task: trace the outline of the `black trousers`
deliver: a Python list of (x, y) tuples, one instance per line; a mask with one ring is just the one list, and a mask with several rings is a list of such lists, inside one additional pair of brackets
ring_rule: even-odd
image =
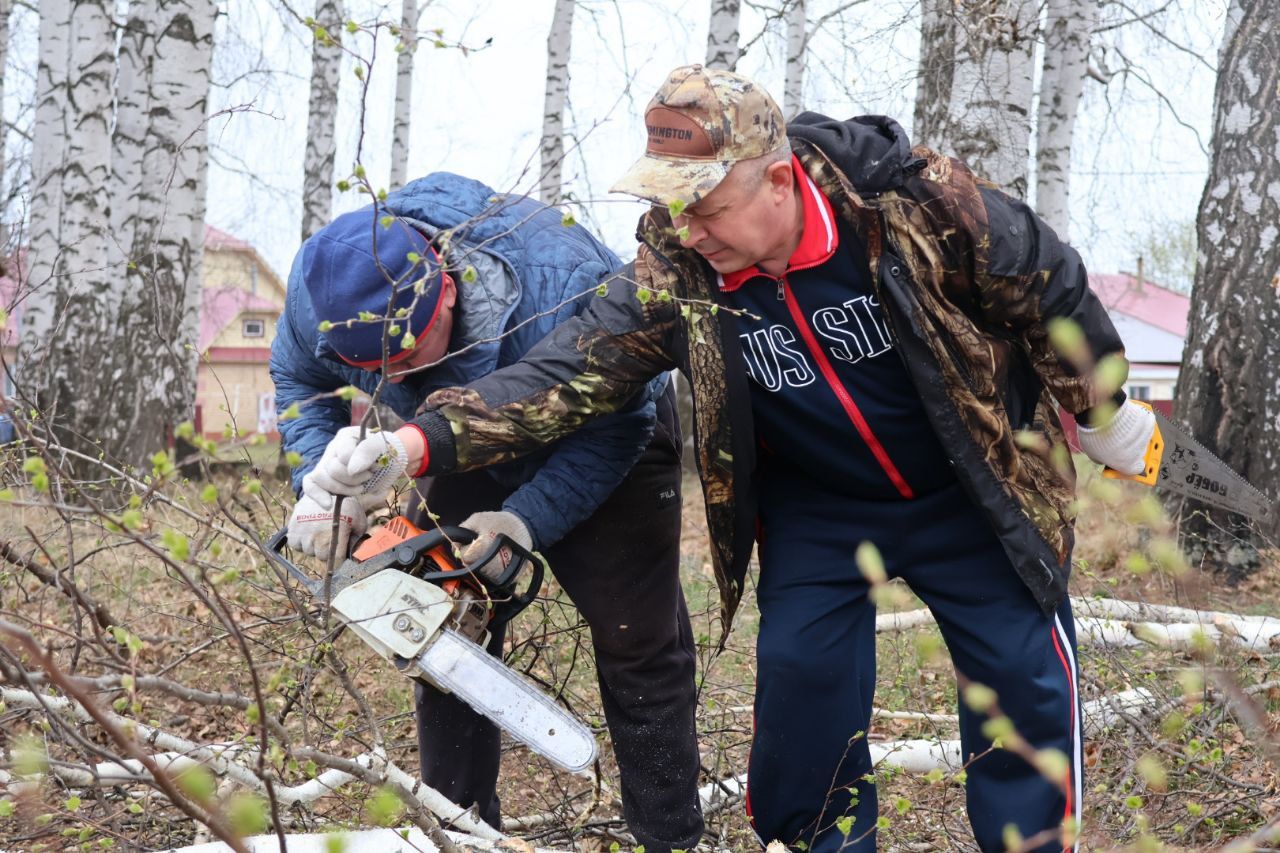
[[(556, 578), (590, 627), (603, 706), (619, 769), (624, 814), (631, 831), (649, 853), (694, 847), (704, 829), (697, 793), (699, 759), (695, 729), (695, 648), (679, 579), (680, 493), (680, 433), (668, 395), (659, 406), (659, 425), (646, 452), (612, 495), (592, 516), (543, 553)], [(459, 700), (420, 683), (415, 691), (422, 780), (463, 807), (474, 804), (484, 821), (500, 827), (500, 806), (496, 791), (501, 743), (497, 727)], [(423, 491), (440, 524), (457, 524), (476, 511), (499, 510), (509, 491), (482, 470), (435, 479)], [(501, 654), (502, 636), (492, 638), (490, 653)], [(430, 523), (422, 513), (415, 521), (425, 530)]]

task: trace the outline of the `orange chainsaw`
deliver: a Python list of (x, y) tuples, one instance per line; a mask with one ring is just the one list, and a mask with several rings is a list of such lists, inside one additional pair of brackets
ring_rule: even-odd
[[(532, 603), (545, 578), (542, 560), (502, 534), (471, 566), (455, 557), (455, 547), (472, 543), (477, 535), (467, 528), (447, 526), (426, 533), (400, 515), (377, 526), (327, 580), (312, 578), (282, 554), (288, 530), (278, 532), (266, 542), (271, 556), (315, 598), (328, 604), (339, 621), (395, 666), (402, 673), (458, 697), (518, 740), (566, 770), (579, 773), (594, 764), (597, 752), (596, 740), (588, 728), (484, 649), (492, 633)], [(476, 571), (505, 548), (513, 555), (499, 578), (491, 581)], [(521, 592), (515, 582), (527, 565), (531, 570), (529, 582)]]

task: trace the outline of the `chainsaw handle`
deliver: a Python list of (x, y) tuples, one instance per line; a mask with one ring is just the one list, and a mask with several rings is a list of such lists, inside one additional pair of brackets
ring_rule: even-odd
[[(506, 598), (495, 604), (491, 625), (495, 629), (505, 624), (531, 604), (542, 587), (545, 571), (542, 559), (504, 534), (498, 534), (492, 546), (476, 561), (474, 565), (483, 565), (504, 547), (510, 550), (512, 558), (502, 576), (496, 581), (484, 581), (491, 591), (500, 591)], [(518, 591), (514, 583), (526, 563), (531, 565), (530, 579), (523, 592)]]
[[(428, 581), (456, 580), (469, 574), (483, 584), (494, 601), (494, 610), (490, 624), (495, 628), (505, 624), (532, 603), (541, 588), (545, 574), (544, 564), (537, 556), (504, 534), (497, 534), (491, 546), (469, 565), (452, 570), (428, 572), (417, 576)], [(509, 549), (513, 557), (497, 581), (485, 578), (476, 569), (495, 558), (503, 547)], [(436, 532), (424, 534), (424, 537), (442, 535), (449, 543), (466, 545), (475, 541), (477, 534), (470, 529), (454, 526), (443, 526)], [(515, 586), (515, 581), (527, 563), (531, 565), (530, 581), (522, 592)]]

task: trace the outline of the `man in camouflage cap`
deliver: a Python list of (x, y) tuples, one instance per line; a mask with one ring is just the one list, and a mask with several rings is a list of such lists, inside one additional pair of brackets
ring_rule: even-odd
[[(1082, 371), (1053, 350), (1046, 328), (1058, 317), (1075, 322), (1095, 363), (1107, 358), (1124, 367), (1122, 342), (1088, 284), (1082, 261), (1023, 203), (978, 180), (962, 162), (910, 144), (897, 122), (875, 115), (840, 121), (804, 112), (786, 128), (771, 97), (747, 78), (694, 65), (675, 69), (646, 109), (648, 149), (617, 187), (656, 203), (640, 222), (638, 254), (581, 316), (561, 326), (518, 363), (463, 388), (437, 391), (416, 420), (424, 442), (411, 450), (430, 473), (472, 469), (550, 443), (625, 400), (654, 375), (675, 365), (687, 375), (694, 395), (697, 454), (726, 629), (741, 596), (754, 539), (759, 545), (757, 686), (747, 808), (759, 838), (813, 851), (874, 850), (878, 807), (867, 739), (875, 680), (875, 598), (885, 578), (903, 578), (935, 615), (968, 699), (959, 708), (969, 818), (980, 848), (1000, 851), (1015, 833), (1037, 851), (1072, 849), (1079, 830), (1082, 749), (1074, 630), (1067, 590), (1073, 540), (1074, 475), (1057, 411), (1058, 403), (1079, 418), (1081, 446), (1094, 460), (1127, 473), (1139, 470), (1153, 422), (1118, 390), (1125, 371)], [(1010, 750), (993, 748), (987, 717), (997, 715), (1043, 759), (1034, 766)]]

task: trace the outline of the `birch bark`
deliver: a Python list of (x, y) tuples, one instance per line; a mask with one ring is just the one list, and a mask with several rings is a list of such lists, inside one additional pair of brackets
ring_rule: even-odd
[(1037, 123), (1036, 202), (1038, 212), (1065, 241), (1069, 236), (1069, 192), (1071, 151), (1077, 111), (1087, 72), (1087, 62), (1092, 31), (1096, 23), (1099, 7), (1097, 0), (1048, 0), (1048, 26), (1046, 34)]
[(972, 168), (980, 176), (992, 181), (1012, 195), (1023, 199), (1027, 192), (1033, 82), (1038, 5), (1030, 0), (956, 0), (962, 14), (957, 21), (956, 57), (950, 99), (947, 148)]
[[(1187, 338), (1175, 396), (1177, 416), (1233, 469), (1274, 496), (1280, 476), (1280, 111), (1275, 108), (1280, 82), (1280, 21), (1270, 0), (1233, 0), (1217, 79), (1210, 169), (1197, 218), (1198, 255)], [(1246, 525), (1239, 519), (1188, 507), (1181, 531), (1193, 559), (1237, 577), (1252, 572), (1260, 565), (1258, 550), (1280, 537), (1280, 512), (1261, 525)]]
[(306, 145), (304, 157), (303, 201), (301, 236), (304, 241), (329, 222), (331, 217), (336, 145), (336, 128), (339, 81), (342, 53), (341, 36), (344, 13), (341, 0), (317, 0), (315, 19)]
[(734, 71), (739, 57), (739, 38), (740, 0), (711, 0), (711, 9), (705, 66), (709, 68)]
[(23, 318), (19, 385), (59, 437), (89, 450), (95, 427), (102, 425), (97, 413), (100, 397), (84, 393), (83, 377), (115, 335), (109, 319), (117, 315), (121, 287), (104, 276), (90, 274), (103, 263), (108, 218), (106, 186), (110, 176), (110, 118), (115, 44), (111, 16), (114, 4), (104, 0), (41, 0), (35, 114), (33, 127), (30, 232), (30, 266), (24, 288), (28, 291)]
[(788, 121), (803, 111), (803, 87), (806, 64), (807, 35), (806, 0), (791, 0), (785, 11), (786, 31), (786, 46), (785, 79), (783, 95), (783, 116)]
[(397, 69), (391, 154), (390, 189), (394, 190), (403, 186), (407, 180), (407, 163), (411, 124), (411, 108), (414, 70), (417, 42), (418, 12), (417, 0), (403, 0), (400, 42), (397, 48)]
[(562, 171), (564, 156), (564, 115), (569, 84), (569, 65), (572, 42), (572, 24), (576, 0), (556, 0), (551, 28), (547, 42), (547, 67), (542, 135), (540, 147), (541, 161), (539, 196), (544, 203), (555, 204), (560, 200), (562, 189)]
[(947, 122), (955, 63), (956, 37), (955, 0), (922, 0), (922, 17), (918, 82), (914, 109), (912, 139), (917, 144), (922, 144), (941, 151), (947, 151), (948, 129)]

